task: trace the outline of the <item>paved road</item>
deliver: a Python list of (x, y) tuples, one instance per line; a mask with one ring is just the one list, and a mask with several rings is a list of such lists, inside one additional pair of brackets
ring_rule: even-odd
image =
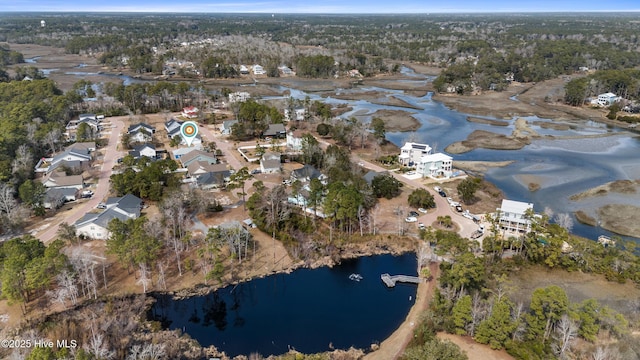
[(120, 135), (124, 127), (123, 119), (128, 117), (113, 117), (105, 119), (113, 124), (107, 147), (103, 148), (104, 152), (104, 157), (103, 164), (100, 170), (98, 181), (93, 197), (87, 201), (79, 205), (74, 205), (72, 209), (64, 218), (60, 219), (49, 225), (45, 231), (35, 236), (46, 244), (53, 240), (56, 236), (60, 223), (65, 222), (71, 225), (87, 213), (96, 208), (99, 203), (104, 201), (109, 192), (110, 185), (109, 180), (116, 161), (124, 153), (117, 151), (117, 147), (120, 142)]
[[(445, 198), (441, 196), (430, 186), (425, 186), (421, 179), (412, 179), (396, 172), (390, 172), (396, 179), (413, 188), (424, 188), (433, 195), (436, 205), (436, 209), (429, 209), (428, 214), (420, 214), (417, 221), (423, 223), (428, 226), (437, 220), (438, 216), (450, 215), (453, 221), (458, 225), (459, 229), (458, 233), (463, 237), (468, 237), (479, 227), (473, 221), (464, 217), (453, 209)], [(352, 155), (352, 160), (356, 163), (361, 163), (364, 168), (379, 172), (388, 170), (378, 165), (361, 159), (356, 155)], [(437, 184), (430, 184), (434, 186)]]

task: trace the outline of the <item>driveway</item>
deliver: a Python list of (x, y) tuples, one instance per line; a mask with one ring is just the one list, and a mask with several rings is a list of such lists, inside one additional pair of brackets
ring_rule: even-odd
[[(421, 178), (416, 178), (413, 176), (408, 176), (395, 172), (390, 172), (396, 179), (412, 188), (424, 188), (433, 195), (436, 205), (436, 209), (429, 209), (428, 214), (420, 214), (417, 221), (423, 223), (428, 226), (437, 220), (437, 216), (444, 216), (449, 215), (452, 219), (459, 227), (458, 234), (464, 237), (469, 238), (478, 227), (472, 220), (465, 218), (459, 213), (452, 208), (446, 199), (435, 192), (431, 185), (435, 186), (435, 184), (431, 184), (427, 186), (423, 183)], [(352, 161), (361, 164), (361, 166), (369, 170), (380, 172), (388, 170), (378, 165), (361, 159), (356, 155), (352, 155)]]
[(71, 225), (87, 213), (95, 209), (100, 202), (103, 202), (109, 193), (110, 185), (109, 181), (112, 171), (117, 159), (122, 156), (123, 152), (118, 151), (117, 147), (120, 142), (120, 135), (124, 127), (123, 119), (127, 119), (127, 115), (120, 117), (112, 117), (107, 120), (111, 122), (113, 127), (108, 142), (107, 146), (103, 148), (104, 152), (103, 162), (100, 171), (97, 185), (92, 198), (78, 206), (74, 206), (68, 215), (51, 223), (46, 230), (36, 235), (36, 237), (46, 244), (53, 240), (56, 236), (59, 226), (63, 221)]

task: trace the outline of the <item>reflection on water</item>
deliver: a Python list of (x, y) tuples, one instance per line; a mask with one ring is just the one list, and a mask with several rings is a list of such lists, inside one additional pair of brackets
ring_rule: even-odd
[[(169, 295), (157, 295), (157, 303), (152, 307), (149, 316), (158, 321), (166, 328), (182, 330), (205, 346), (213, 345), (232, 356), (256, 352), (265, 355), (286, 353), (291, 347), (306, 354), (330, 350), (330, 344), (337, 349), (347, 349), (352, 346), (366, 348), (387, 338), (405, 318), (410, 308), (415, 302), (416, 284), (400, 284), (392, 289), (387, 289), (380, 279), (381, 273), (415, 275), (417, 265), (414, 253), (400, 256), (383, 255), (347, 260), (335, 268), (299, 269), (290, 274), (279, 274), (220, 289), (209, 295), (174, 301)], [(360, 274), (363, 278), (358, 282), (350, 280), (349, 276), (354, 273)]]

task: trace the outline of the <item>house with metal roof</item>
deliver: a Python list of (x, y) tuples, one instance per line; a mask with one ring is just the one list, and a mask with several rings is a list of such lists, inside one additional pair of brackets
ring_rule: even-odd
[(531, 220), (526, 213), (533, 210), (533, 203), (529, 203), (504, 199), (502, 201), (501, 207), (497, 209), (499, 216), (500, 227), (504, 230), (515, 232), (520, 232), (527, 233), (531, 231)]

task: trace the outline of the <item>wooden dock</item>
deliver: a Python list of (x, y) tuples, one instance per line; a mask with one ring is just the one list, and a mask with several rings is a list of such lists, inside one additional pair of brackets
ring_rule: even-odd
[(418, 277), (414, 276), (400, 275), (396, 275), (392, 276), (387, 273), (383, 273), (385, 274), (381, 274), (381, 279), (387, 287), (395, 287), (396, 283), (399, 282), (410, 283), (414, 283), (418, 284), (422, 282), (422, 279)]

